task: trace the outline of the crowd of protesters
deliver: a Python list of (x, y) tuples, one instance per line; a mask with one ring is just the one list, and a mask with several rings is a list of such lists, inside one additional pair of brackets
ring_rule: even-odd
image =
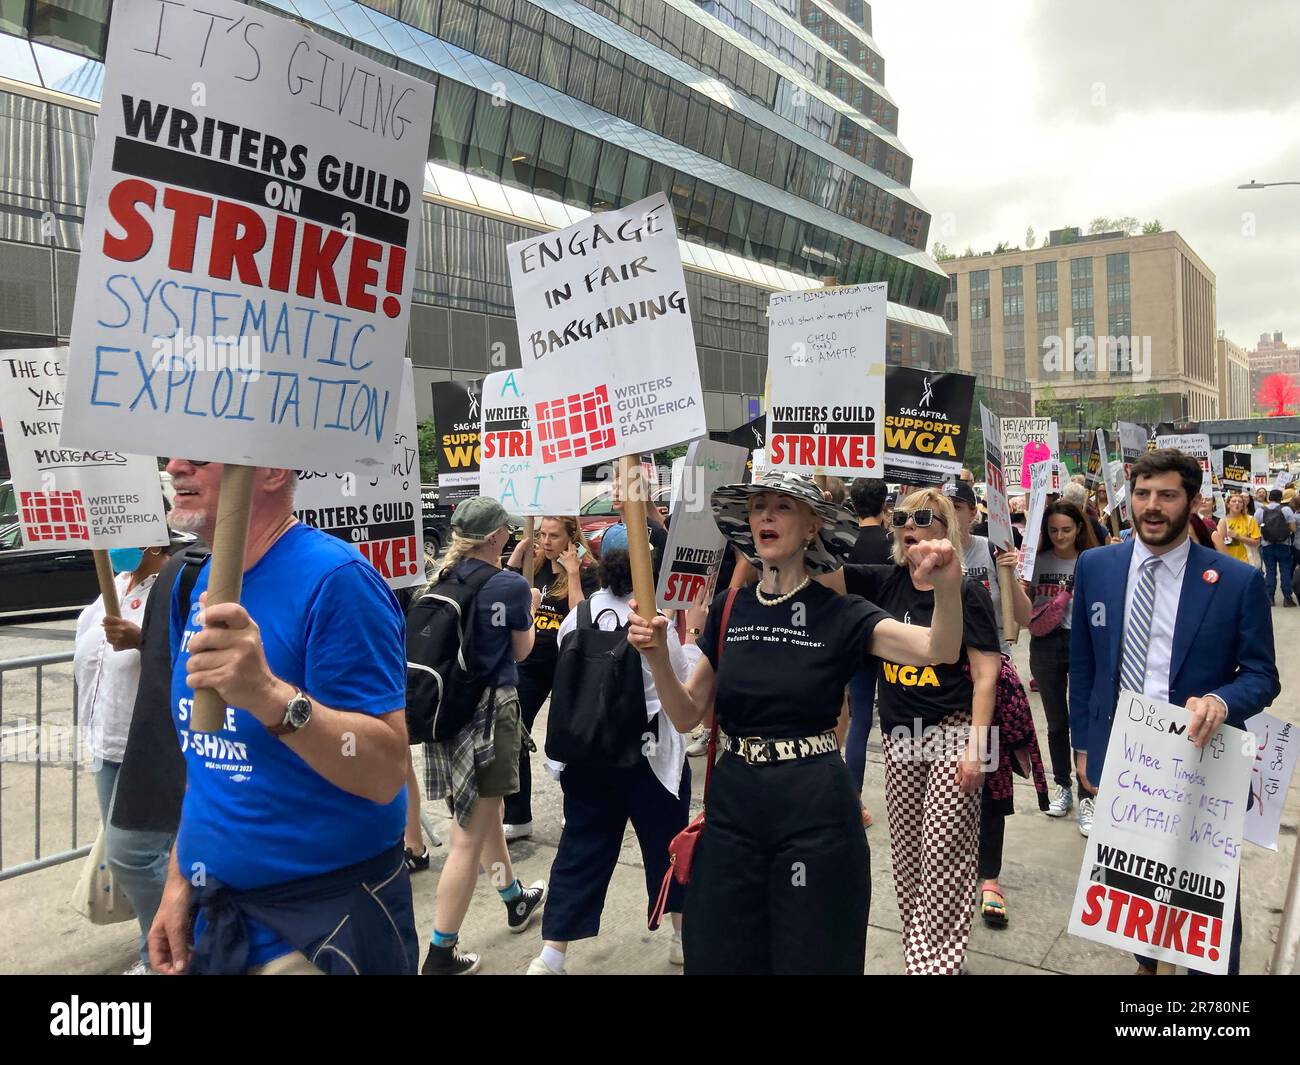
[[(105, 828), (105, 860), (139, 919), (140, 973), (415, 973), (420, 958), (409, 877), (431, 865), (420, 826), (420, 799), (445, 803), (451, 821), (421, 973), (470, 975), (482, 961), (459, 940), (481, 870), (490, 877), (514, 934), (542, 924), (529, 975), (563, 974), (572, 944), (595, 936), (629, 822), (642, 852), (650, 927), (670, 917), (669, 961), (692, 973), (862, 973), (873, 891), (864, 799), (870, 730), (879, 719), (893, 883), (907, 974), (964, 973), (974, 913), (994, 928), (1011, 922), (1001, 871), (1013, 772), (1030, 779), (1049, 818), (1076, 812), (1081, 833), (1091, 830), (1099, 754), (1078, 706), (1098, 699), (1090, 637), (1080, 629), (1079, 579), (1093, 555), (1092, 580), (1155, 556), (1173, 572), (1189, 540), (1220, 558), (1227, 584), (1263, 588), (1251, 550), (1292, 607), (1296, 518), (1290, 492), (1230, 496), (1217, 522), (1192, 459), (1155, 451), (1135, 464), (1129, 486), (1136, 519), (1107, 530), (1095, 497), (1075, 482), (1047, 499), (1038, 544), (1025, 545), (1025, 497), (1010, 499), (1015, 548), (994, 548), (970, 472), (941, 488), (824, 481), (774, 471), (713, 493), (711, 510), (732, 554), (713, 603), (646, 619), (636, 609), (626, 526), (606, 530), (596, 558), (574, 516), (547, 516), (511, 550), (508, 514), (485, 496), (461, 502), (428, 586), (397, 599), (367, 562), (345, 544), (293, 519), (293, 471), (257, 470), (241, 602), (207, 606), (208, 561), (190, 541), (211, 542), (222, 466), (172, 457), (174, 546), (114, 554), (121, 618), (92, 603), (78, 620), (75, 668)], [(438, 693), (474, 682), (465, 716), (449, 733), (412, 736), (408, 670), (435, 675), (438, 661), (410, 660), (409, 626), (451, 603), (460, 643), (458, 680), (437, 673)], [(1146, 693), (1187, 700), (1200, 725), (1237, 724), (1277, 695), (1268, 614), (1251, 621), (1256, 647), (1231, 651), (1254, 678), (1227, 700), (1170, 675)], [(561, 783), (563, 830), (548, 880), (526, 886), (515, 876), (509, 846), (533, 833), (533, 756)], [(1041, 695), (1054, 791), (1050, 799), (1027, 697), (1008, 652), (1017, 627), (1028, 628), (1031, 684)], [(213, 688), (229, 708), (219, 733), (193, 729), (195, 691)], [(690, 823), (692, 753), (705, 754), (706, 827)], [(647, 527), (657, 568), (666, 536), (656, 514)], [(549, 699), (546, 753), (532, 735)]]

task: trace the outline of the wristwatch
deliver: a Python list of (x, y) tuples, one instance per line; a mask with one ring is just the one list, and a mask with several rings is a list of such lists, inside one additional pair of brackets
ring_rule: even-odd
[(697, 637), (703, 634), (703, 628), (691, 627), (687, 629), (688, 636), (689, 635)]
[(313, 707), (310, 699), (303, 694), (301, 690), (295, 689), (295, 694), (287, 703), (283, 719), (279, 724), (268, 727), (268, 731), (275, 736), (280, 737), (297, 732), (307, 725), (311, 718)]

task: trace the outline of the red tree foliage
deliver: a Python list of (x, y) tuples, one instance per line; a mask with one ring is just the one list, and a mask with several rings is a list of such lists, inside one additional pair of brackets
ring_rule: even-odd
[(1300, 386), (1290, 375), (1283, 373), (1276, 373), (1263, 378), (1256, 396), (1257, 403), (1271, 417), (1284, 416), (1292, 413), (1292, 406), (1300, 402)]

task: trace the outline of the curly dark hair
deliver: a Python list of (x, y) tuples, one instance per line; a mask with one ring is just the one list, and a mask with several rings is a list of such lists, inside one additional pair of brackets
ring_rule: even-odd
[(617, 597), (624, 598), (632, 594), (633, 588), (630, 562), (627, 550), (613, 549), (602, 552), (599, 563), (599, 578), (601, 586)]
[(1176, 471), (1180, 476), (1189, 503), (1195, 500), (1200, 493), (1203, 481), (1203, 474), (1200, 464), (1196, 458), (1174, 449), (1158, 449), (1141, 455), (1130, 469), (1130, 499), (1136, 487), (1138, 479)]

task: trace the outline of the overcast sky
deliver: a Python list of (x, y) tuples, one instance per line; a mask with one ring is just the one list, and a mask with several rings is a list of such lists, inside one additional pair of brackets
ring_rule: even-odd
[(1261, 332), (1282, 329), (1291, 344), (1300, 344), (1300, 186), (1241, 192), (1235, 186), (1246, 181), (1300, 181), (1300, 1), (1248, 0), (1240, 6), (1208, 0), (872, 0), (873, 32), (885, 59), (885, 83), (900, 109), (900, 137), (915, 160), (912, 185), (933, 216), (930, 237), (957, 252), (991, 250), (1000, 239), (1020, 246), (1031, 224), (1039, 244), (1050, 229), (1087, 224), (1096, 216), (1154, 218), (1183, 237), (1216, 275), (1218, 328), (1240, 346), (1253, 349)]

